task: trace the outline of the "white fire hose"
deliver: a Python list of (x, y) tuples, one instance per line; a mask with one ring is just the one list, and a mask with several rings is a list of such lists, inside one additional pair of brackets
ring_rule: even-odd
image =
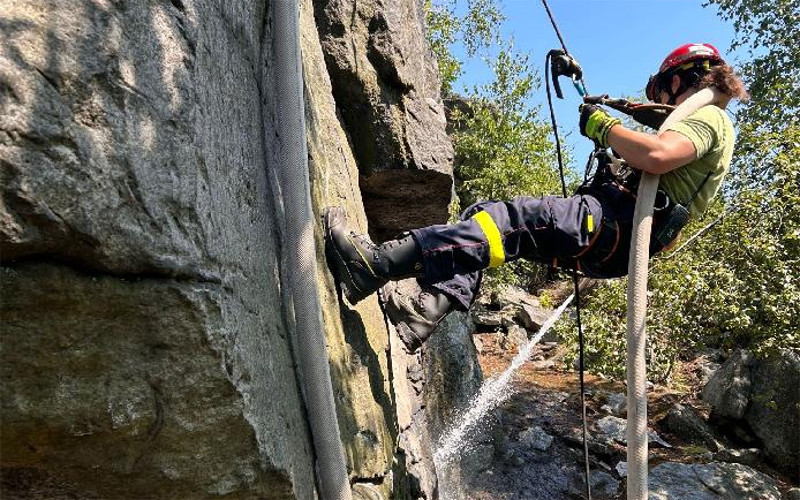
[[(653, 208), (659, 181), (659, 175), (643, 173), (638, 190), (629, 260), (627, 299), (627, 450), (628, 473), (627, 500), (648, 500), (648, 444), (646, 376), (646, 329), (648, 264)], [(691, 96), (674, 110), (660, 127), (658, 134), (663, 133), (668, 127), (706, 105), (724, 102), (728, 97), (713, 88), (706, 88)]]

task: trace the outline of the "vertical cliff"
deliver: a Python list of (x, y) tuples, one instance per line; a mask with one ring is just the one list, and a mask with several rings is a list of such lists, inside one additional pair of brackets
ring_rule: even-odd
[(275, 218), (268, 179), (262, 106), (269, 89), (262, 72), (264, 41), (270, 37), (268, 5), (262, 2), (64, 0), (57, 2), (3, 1), (0, 70), (0, 157), (3, 190), (2, 227), (2, 462), (4, 495), (116, 498), (175, 497), (311, 497), (313, 489), (311, 451), (282, 306)]
[[(316, 494), (313, 447), (296, 367), (292, 308), (287, 304), (282, 255), (282, 194), (277, 184), (276, 113), (272, 1), (0, 0), (0, 131), (2, 307), (0, 472), (3, 498), (313, 498)], [(446, 220), (452, 182), (452, 148), (447, 137), (435, 66), (425, 43), (420, 1), (301, 1), (300, 20), (309, 170), (314, 211), (333, 204), (345, 206), (355, 227), (381, 237), (409, 227)], [(354, 307), (342, 300), (326, 267), (320, 227), (316, 231), (319, 294), (340, 432), (355, 497), (436, 498), (436, 486), (420, 378), (424, 360), (403, 354), (375, 296)]]

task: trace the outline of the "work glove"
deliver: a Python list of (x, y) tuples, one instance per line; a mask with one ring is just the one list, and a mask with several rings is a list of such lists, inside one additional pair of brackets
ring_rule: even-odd
[(621, 120), (613, 117), (600, 107), (592, 104), (583, 104), (578, 108), (581, 114), (579, 124), (581, 134), (593, 140), (602, 147), (608, 147), (608, 133), (614, 125), (621, 124)]

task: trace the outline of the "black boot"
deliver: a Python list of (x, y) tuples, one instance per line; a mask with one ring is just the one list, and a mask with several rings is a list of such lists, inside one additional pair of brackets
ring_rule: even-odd
[(345, 210), (340, 207), (329, 207), (323, 211), (324, 230), (329, 252), (330, 265), (334, 274), (342, 285), (343, 293), (351, 304), (355, 304), (375, 292), (390, 280), (419, 276), (422, 272), (421, 252), (411, 236), (407, 235), (397, 240), (391, 240), (379, 245), (374, 244), (366, 235), (358, 235), (348, 229)]
[(426, 285), (418, 285), (409, 290), (404, 281), (402, 290), (398, 286), (387, 293), (386, 310), (390, 318), (395, 325), (399, 336), (403, 342), (407, 351), (412, 354), (427, 340), (447, 314), (452, 309), (453, 303), (449, 296), (437, 289)]

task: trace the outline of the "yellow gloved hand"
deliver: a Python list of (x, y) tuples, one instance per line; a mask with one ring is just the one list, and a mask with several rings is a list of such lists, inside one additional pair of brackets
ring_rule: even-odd
[(598, 106), (589, 104), (583, 104), (578, 108), (581, 114), (579, 124), (581, 134), (593, 140), (602, 147), (608, 147), (608, 134), (612, 127), (621, 124), (621, 120), (615, 118), (608, 114), (605, 110)]

